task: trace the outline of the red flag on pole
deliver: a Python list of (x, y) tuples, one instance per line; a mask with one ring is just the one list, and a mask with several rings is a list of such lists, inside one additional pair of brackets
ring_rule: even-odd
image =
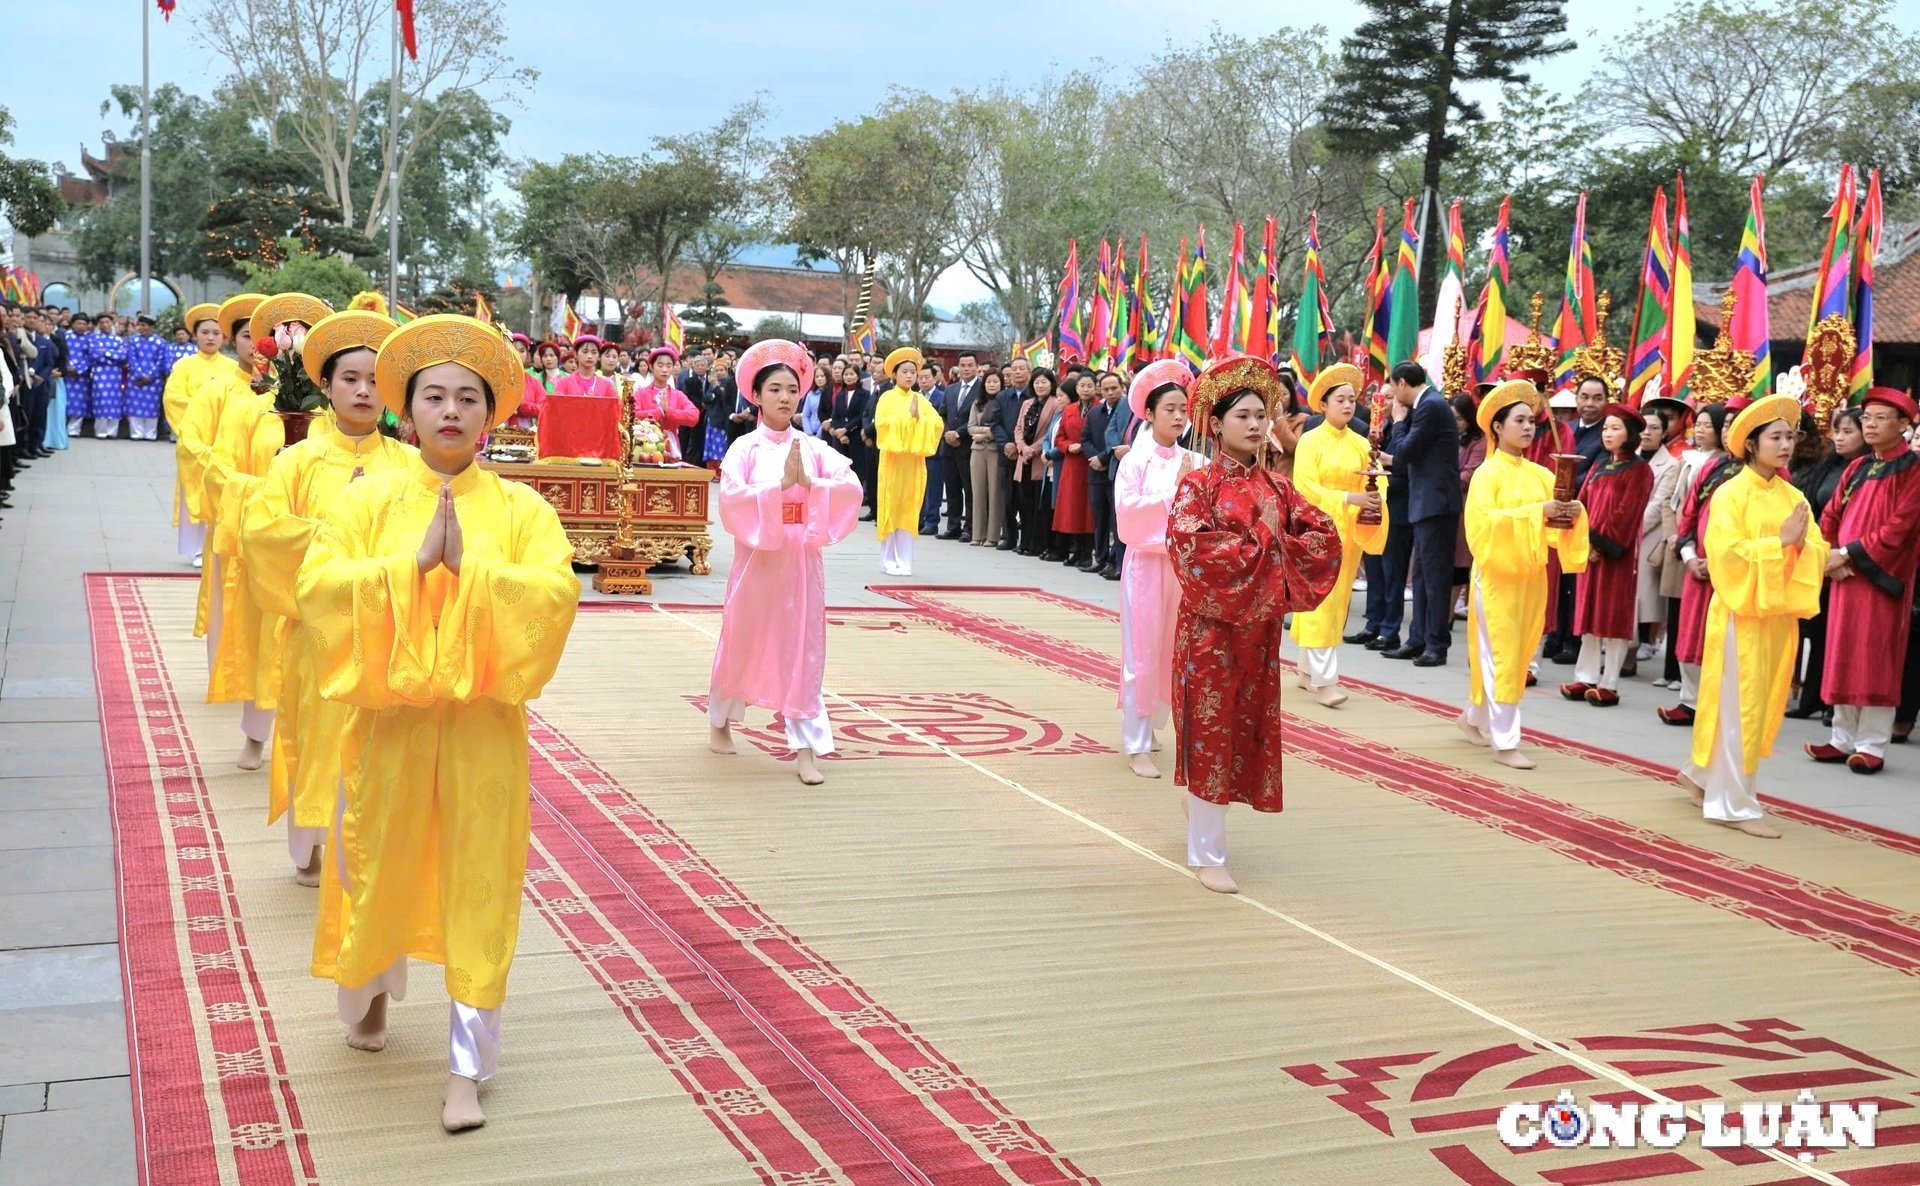
[(414, 13), (414, 0), (395, 0), (400, 20), (403, 44), (409, 58), (417, 61), (418, 57)]
[(170, 22), (171, 13), (176, 6), (176, 0), (156, 0), (157, 6), (163, 14), (163, 21)]

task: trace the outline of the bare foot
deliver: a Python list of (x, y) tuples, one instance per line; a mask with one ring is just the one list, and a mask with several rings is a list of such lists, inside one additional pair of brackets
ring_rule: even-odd
[(1781, 839), (1781, 833), (1760, 819), (1749, 819), (1736, 821), (1716, 821), (1731, 829), (1762, 839)]
[(1313, 691), (1309, 678), (1302, 674), (1296, 681), (1296, 687), (1309, 692)]
[(1224, 866), (1203, 866), (1194, 870), (1199, 883), (1212, 892), (1224, 894), (1235, 894), (1239, 891), (1237, 884), (1227, 872)]
[(456, 1133), (485, 1126), (486, 1118), (478, 1100), (479, 1083), (463, 1076), (449, 1074), (443, 1106), (442, 1124), (447, 1133)]
[(1348, 698), (1346, 694), (1333, 685), (1328, 685), (1321, 688), (1313, 690), (1313, 698), (1324, 707), (1337, 708), (1344, 704)]
[(316, 846), (306, 866), (296, 868), (294, 878), (297, 885), (311, 888), (319, 886), (321, 863), (324, 851), (323, 846)]
[(380, 993), (373, 998), (365, 1015), (347, 1029), (346, 1042), (352, 1048), (368, 1052), (379, 1052), (384, 1049), (387, 1038), (386, 1029), (388, 994)]
[(1456, 725), (1463, 733), (1471, 744), (1482, 747), (1490, 747), (1490, 741), (1486, 734), (1470, 723), (1464, 710), (1455, 720)]
[(818, 769), (813, 751), (809, 748), (796, 751), (797, 774), (803, 785), (814, 786), (821, 785), (825, 780), (824, 776)]
[(712, 753), (724, 755), (732, 755), (737, 752), (728, 726), (710, 727), (710, 735), (709, 748)]
[(250, 771), (257, 771), (263, 766), (264, 758), (264, 742), (247, 739), (236, 762), (239, 769)]
[(1162, 749), (1162, 744), (1156, 735), (1152, 741), (1151, 752), (1160, 753)]
[(1494, 750), (1494, 760), (1500, 764), (1516, 770), (1528, 770), (1535, 769), (1537, 765), (1535, 761), (1516, 750)]
[(1683, 771), (1677, 774), (1677, 781), (1687, 792), (1691, 802), (1696, 808), (1704, 805), (1704, 789)]
[(1148, 779), (1158, 779), (1162, 775), (1148, 753), (1130, 755), (1128, 763), (1130, 771), (1137, 776)]

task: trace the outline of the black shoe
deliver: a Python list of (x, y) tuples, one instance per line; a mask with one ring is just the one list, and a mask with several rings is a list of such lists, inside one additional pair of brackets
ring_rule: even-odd
[(1094, 572), (1099, 570), (1101, 566), (1090, 559), (1082, 563), (1074, 566), (1080, 571), (1085, 572)]
[(1564, 647), (1550, 656), (1550, 661), (1557, 665), (1575, 665), (1578, 661), (1578, 649)]
[(1431, 651), (1425, 651), (1416, 657), (1411, 664), (1415, 667), (1428, 668), (1446, 665), (1447, 659), (1445, 652)]
[(1826, 711), (1826, 705), (1815, 703), (1813, 704), (1802, 704), (1787, 710), (1784, 714), (1784, 718), (1802, 720), (1813, 719)]
[(1069, 553), (1064, 555), (1060, 558), (1060, 563), (1068, 567), (1077, 568), (1084, 562), (1082, 558), (1074, 554)]
[(1382, 652), (1384, 658), (1399, 660), (1410, 660), (1418, 658), (1425, 653), (1423, 646), (1405, 645), (1392, 650)]
[(959, 531), (949, 531), (938, 534), (937, 538), (942, 540), (953, 541), (961, 540), (962, 535)]
[(1401, 640), (1397, 633), (1391, 634), (1376, 634), (1373, 639), (1365, 644), (1365, 649), (1372, 651), (1387, 652), (1399, 649), (1402, 645)]
[(1003, 542), (997, 545), (997, 550), (1004, 551), (1011, 551), (1015, 550), (1015, 544), (1011, 542)]
[(935, 535), (937, 530), (935, 527), (921, 526), (918, 530), (919, 535), (925, 537), (930, 537)]
[(1344, 636), (1342, 641), (1347, 644), (1358, 645), (1370, 645), (1380, 637), (1375, 631), (1364, 630)]
[(1058, 551), (1051, 549), (1042, 553), (1038, 558), (1044, 563), (1062, 563), (1066, 557)]
[(1109, 567), (1100, 574), (1105, 579), (1111, 581), (1117, 581), (1121, 579), (1122, 574), (1120, 570), (1113, 567)]

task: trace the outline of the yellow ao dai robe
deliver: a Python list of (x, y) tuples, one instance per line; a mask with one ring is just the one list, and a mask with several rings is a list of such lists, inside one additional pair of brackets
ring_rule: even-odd
[(216, 589), (207, 571), (213, 566), (202, 564), (202, 598), (221, 598), (221, 629), (209, 672), (208, 703), (250, 702), (265, 710), (275, 707), (280, 684), (280, 653), (273, 643), (279, 627), (277, 617), (264, 611), (253, 590), (240, 549), (240, 527), (246, 503), (285, 444), (282, 420), (272, 412), (272, 395), (253, 393), (242, 385), (241, 391), (226, 394), (212, 452), (203, 480), (203, 504), (209, 514), (206, 548), (219, 560), (219, 585)]
[(1339, 645), (1346, 625), (1354, 581), (1363, 556), (1383, 553), (1389, 524), (1385, 503), (1386, 478), (1379, 479), (1378, 490), (1382, 500), (1380, 524), (1359, 524), (1360, 507), (1347, 502), (1347, 494), (1364, 493), (1371, 452), (1367, 437), (1346, 427), (1336, 428), (1324, 422), (1298, 437), (1291, 481), (1303, 496), (1334, 520), (1343, 548), (1339, 575), (1326, 599), (1313, 611), (1293, 614), (1291, 632), (1295, 644), (1303, 648), (1327, 648)]
[[(926, 483), (926, 458), (936, 453), (944, 426), (943, 417), (923, 395), (896, 387), (881, 394), (875, 413), (875, 441), (880, 452), (876, 491), (876, 527), (878, 538), (884, 540), (895, 531), (917, 532)], [(920, 406), (917, 420), (911, 413), (915, 402)]]
[(1558, 554), (1562, 573), (1575, 574), (1584, 571), (1589, 558), (1588, 525), (1584, 506), (1571, 528), (1548, 527), (1544, 518), (1545, 503), (1553, 499), (1554, 476), (1545, 467), (1496, 449), (1473, 474), (1464, 510), (1464, 524), (1473, 559), (1468, 628), (1471, 699), (1476, 706), (1484, 701), (1480, 632), (1485, 629), (1493, 658), (1496, 703), (1517, 704), (1524, 693), (1528, 664), (1542, 639), (1549, 595), (1548, 564), (1551, 552)]
[(219, 353), (208, 355), (197, 351), (174, 363), (163, 390), (163, 409), (176, 439), (177, 502), (185, 507), (191, 522), (205, 522), (202, 505), (202, 482), (206, 460), (210, 457), (211, 437), (218, 418), (218, 405), (226, 388), (223, 381), (238, 373), (238, 366), (231, 358)]
[[(1693, 762), (1703, 769), (1709, 764), (1717, 739), (1720, 713), (1733, 710), (1739, 714), (1745, 773), (1756, 772), (1760, 759), (1770, 753), (1783, 719), (1799, 643), (1797, 621), (1816, 615), (1829, 547), (1814, 518), (1800, 547), (1784, 548), (1778, 535), (1786, 519), (1806, 497), (1781, 475), (1764, 479), (1747, 467), (1715, 491), (1703, 545), (1714, 595), (1708, 611), (1699, 693), (1692, 736)], [(1735, 647), (1740, 702), (1733, 707), (1721, 704), (1721, 689), (1729, 631)]]
[[(571, 569), (573, 550), (552, 507), (531, 490), (472, 465), (448, 483), (412, 454), (403, 468), (349, 484), (319, 528), (298, 575), (296, 598), (324, 698), (353, 707), (342, 751), (347, 765), (340, 819), (332, 842), (346, 869), (341, 893), (324, 887), (312, 971), (350, 989), (364, 986), (404, 956), (445, 964), (446, 989), (454, 1000), (481, 1010), (500, 1006), (517, 940), (521, 888), (529, 840), (529, 762), (525, 702), (538, 696), (557, 667), (575, 616), (580, 584)], [(416, 559), (443, 484), (451, 484), (464, 541), (462, 571), (420, 573)]]
[(281, 656), (281, 684), (275, 700), (278, 710), (271, 755), (268, 823), (276, 822), (291, 806), (296, 827), (325, 828), (332, 823), (339, 774), (338, 745), (353, 712), (347, 704), (321, 699), (314, 654), (301, 623), (295, 596), (296, 577), (323, 516), (338, 503), (350, 482), (403, 468), (416, 450), (377, 432), (358, 440), (338, 434), (330, 416), (313, 421), (307, 439), (279, 452), (244, 507), (240, 532), (240, 554), (255, 603), (278, 624), (273, 651)]

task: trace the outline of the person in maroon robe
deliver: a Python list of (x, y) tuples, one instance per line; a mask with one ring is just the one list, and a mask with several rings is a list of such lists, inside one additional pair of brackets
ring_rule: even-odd
[(1691, 726), (1694, 721), (1702, 659), (1704, 655), (1706, 620), (1713, 593), (1704, 553), (1698, 542), (1704, 538), (1712, 493), (1740, 471), (1740, 461), (1724, 451), (1724, 429), (1735, 408), (1729, 404), (1709, 404), (1696, 410), (1693, 432), (1696, 453), (1702, 454), (1682, 503), (1676, 524), (1675, 553), (1685, 567), (1677, 632), (1669, 640), (1681, 672), (1680, 697), (1678, 705), (1656, 709), (1661, 722), (1674, 726)]
[(1902, 692), (1902, 668), (1888, 657), (1907, 653), (1916, 570), (1920, 565), (1920, 461), (1903, 436), (1920, 415), (1912, 397), (1894, 388), (1874, 387), (1864, 396), (1860, 425), (1869, 451), (1849, 464), (1821, 517), (1821, 532), (1833, 545), (1825, 570), (1830, 583), (1823, 691), (1834, 712), (1829, 743), (1804, 747), (1815, 762), (1846, 763), (1854, 773), (1871, 774), (1881, 771)]
[(1176, 785), (1187, 787), (1188, 861), (1204, 887), (1231, 894), (1238, 888), (1225, 870), (1224, 832), (1227, 805), (1239, 801), (1262, 813), (1282, 810), (1280, 648), (1285, 614), (1316, 609), (1338, 577), (1343, 548), (1333, 520), (1262, 463), (1270, 409), (1285, 397), (1276, 369), (1265, 359), (1237, 356), (1215, 363), (1196, 380), (1190, 404), (1217, 444), (1213, 463), (1186, 472), (1178, 484), (1167, 530), (1168, 549), (1182, 594), (1176, 625), (1172, 716), (1176, 731)]
[(1654, 481), (1653, 470), (1637, 451), (1646, 422), (1639, 412), (1621, 403), (1612, 403), (1603, 410), (1602, 443), (1607, 455), (1590, 469), (1578, 499), (1587, 507), (1591, 556), (1586, 570), (1577, 576), (1572, 632), (1582, 638), (1573, 682), (1560, 685), (1562, 697), (1604, 707), (1618, 705), (1618, 683), (1626, 661), (1636, 645), (1640, 529)]

